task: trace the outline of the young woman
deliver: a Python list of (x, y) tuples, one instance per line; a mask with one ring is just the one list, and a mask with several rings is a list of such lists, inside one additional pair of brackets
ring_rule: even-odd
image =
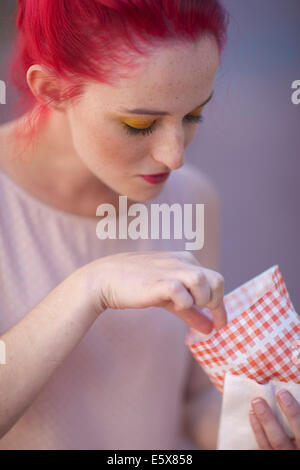
[[(6, 349), (6, 364), (0, 367), (0, 449), (176, 449), (185, 433), (199, 448), (215, 448), (221, 399), (185, 346), (184, 339), (190, 326), (204, 332), (226, 325), (226, 313), (223, 302), (224, 280), (218, 269), (218, 199), (213, 186), (204, 174), (184, 162), (184, 150), (192, 139), (204, 108), (210, 100), (226, 34), (227, 15), (217, 0), (86, 0), (58, 1), (19, 0), (17, 20), (18, 34), (13, 63), (13, 77), (27, 108), (19, 118), (0, 127), (1, 308), (0, 335)], [(122, 216), (118, 210), (119, 195), (127, 195), (129, 208), (138, 201), (150, 208), (152, 203), (205, 203), (205, 248), (192, 253), (184, 249), (185, 240), (110, 238), (101, 241), (96, 235), (96, 209), (101, 203), (114, 205), (118, 221)], [(208, 307), (213, 319), (207, 319), (197, 307)]]

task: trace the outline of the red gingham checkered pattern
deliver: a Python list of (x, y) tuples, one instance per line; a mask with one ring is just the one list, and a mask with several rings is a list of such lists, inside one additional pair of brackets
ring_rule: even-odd
[[(300, 383), (300, 364), (296, 364), (292, 361), (293, 347), (293, 342), (300, 339), (300, 318), (295, 311), (291, 301), (280, 271), (277, 264), (231, 292), (223, 297), (228, 316), (228, 324), (220, 330), (214, 330), (208, 335), (204, 335), (192, 329), (188, 332), (185, 343), (222, 395), (225, 374), (227, 371), (235, 375), (243, 375), (261, 384), (268, 383), (273, 377), (285, 382), (291, 382)], [(203, 309), (209, 313), (209, 309)]]

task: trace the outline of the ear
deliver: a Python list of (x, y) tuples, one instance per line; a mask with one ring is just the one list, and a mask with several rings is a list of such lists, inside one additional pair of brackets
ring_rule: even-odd
[(58, 111), (63, 111), (65, 107), (62, 97), (62, 80), (58, 77), (49, 69), (44, 66), (36, 64), (30, 66), (27, 72), (26, 76), (28, 85), (30, 88), (33, 94), (39, 102), (45, 104), (49, 107)]

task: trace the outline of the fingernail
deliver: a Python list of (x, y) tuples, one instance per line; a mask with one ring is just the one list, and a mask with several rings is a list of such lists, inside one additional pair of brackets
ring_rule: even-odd
[(209, 335), (213, 330), (213, 326), (211, 327), (205, 327), (205, 328), (204, 332), (203, 329), (201, 332), (206, 335)]
[(281, 390), (278, 394), (279, 398), (284, 405), (290, 405), (292, 402), (291, 396), (290, 396), (289, 392)]
[(207, 335), (211, 333), (213, 331), (214, 327), (214, 326), (211, 321), (207, 321), (207, 322), (201, 324), (201, 331), (203, 334), (207, 334)]
[(265, 409), (265, 406), (262, 400), (260, 399), (256, 399), (252, 401), (252, 403), (254, 407), (255, 413), (256, 411), (259, 415), (260, 414), (264, 413)]

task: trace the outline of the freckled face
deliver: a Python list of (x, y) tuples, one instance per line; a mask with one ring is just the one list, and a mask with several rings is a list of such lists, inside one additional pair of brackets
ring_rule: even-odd
[[(89, 82), (81, 99), (66, 111), (71, 132), (74, 149), (81, 160), (105, 185), (118, 194), (127, 195), (129, 199), (141, 202), (156, 197), (162, 189), (165, 183), (151, 184), (140, 176), (167, 172), (180, 168), (184, 163), (184, 150), (193, 138), (206, 102), (213, 92), (213, 86), (219, 63), (219, 53), (216, 41), (212, 36), (207, 36), (194, 43), (173, 44), (168, 43), (156, 48), (151, 56), (144, 60), (132, 77), (120, 79), (116, 86), (93, 82)], [(145, 114), (146, 110), (166, 112), (170, 114)], [(143, 114), (136, 113), (136, 109), (143, 109)], [(134, 114), (128, 110), (135, 110)]]

